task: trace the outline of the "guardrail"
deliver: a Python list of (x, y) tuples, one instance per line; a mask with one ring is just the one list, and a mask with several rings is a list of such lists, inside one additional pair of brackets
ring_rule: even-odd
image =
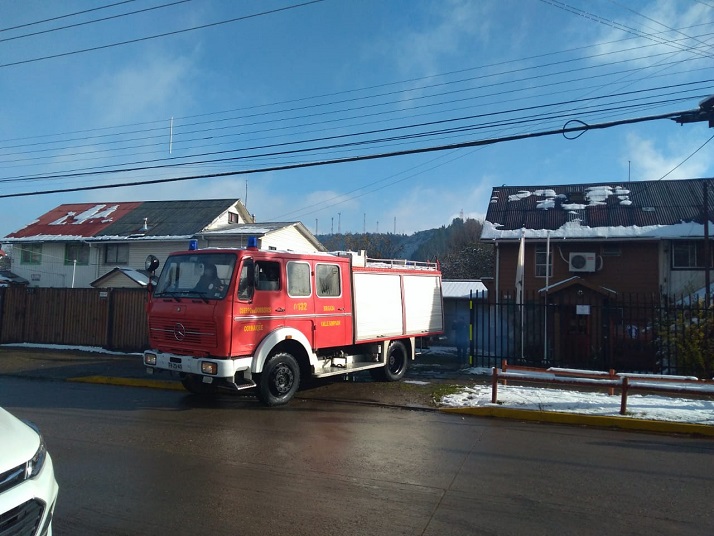
[(546, 369), (540, 368), (508, 365), (507, 360), (503, 360), (501, 372), (496, 366), (492, 370), (492, 393), (491, 402), (497, 404), (498, 382), (506, 384), (509, 378), (521, 382), (546, 383), (607, 388), (608, 394), (614, 396), (616, 387), (620, 389), (621, 396), (620, 415), (626, 414), (628, 394), (633, 390), (659, 392), (675, 394), (709, 394), (714, 395), (714, 381), (701, 379), (690, 376), (660, 376), (645, 374), (623, 373), (617, 373), (613, 370), (605, 372), (550, 367)]

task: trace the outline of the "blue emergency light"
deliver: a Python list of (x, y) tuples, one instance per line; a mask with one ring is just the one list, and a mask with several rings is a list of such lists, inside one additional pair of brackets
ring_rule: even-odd
[(194, 251), (198, 249), (198, 241), (197, 239), (193, 239), (189, 241), (189, 251)]

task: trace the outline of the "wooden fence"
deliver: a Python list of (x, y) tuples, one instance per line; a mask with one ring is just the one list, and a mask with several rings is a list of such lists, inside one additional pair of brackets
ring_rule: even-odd
[(48, 344), (96, 347), (117, 351), (134, 352), (142, 351), (148, 347), (148, 335), (145, 308), (148, 293), (143, 289), (84, 289), (7, 287), (0, 289), (0, 344), (17, 343)]

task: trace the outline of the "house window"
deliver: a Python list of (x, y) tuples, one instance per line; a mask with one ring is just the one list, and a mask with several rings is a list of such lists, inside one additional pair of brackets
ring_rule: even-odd
[(65, 254), (64, 265), (71, 265), (75, 263), (79, 265), (89, 265), (89, 247), (87, 244), (77, 243), (69, 243), (65, 245)]
[(535, 273), (536, 277), (546, 277), (546, 269), (547, 271), (547, 276), (552, 278), (552, 266), (553, 252), (551, 248), (549, 257), (547, 257), (547, 244), (536, 244), (535, 261)]
[[(673, 269), (704, 269), (704, 245), (703, 241), (679, 241), (672, 243), (671, 251), (672, 249), (671, 264)], [(710, 257), (710, 268), (712, 265), (712, 261)]]
[(42, 244), (25, 244), (21, 246), (21, 256), (20, 260), (21, 264), (34, 265), (40, 265), (42, 261)]
[(129, 260), (129, 244), (107, 244), (105, 247), (105, 264), (117, 265), (128, 264)]
[(239, 218), (238, 214), (229, 212), (228, 215), (228, 223), (232, 224), (236, 224), (239, 223)]

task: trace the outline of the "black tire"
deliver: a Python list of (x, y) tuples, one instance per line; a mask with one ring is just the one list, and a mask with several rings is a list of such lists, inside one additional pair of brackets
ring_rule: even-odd
[(258, 382), (257, 397), (264, 404), (271, 407), (286, 404), (291, 400), (298, 389), (300, 381), (300, 369), (296, 360), (291, 354), (283, 352), (275, 354), (266, 361)]
[(201, 376), (190, 374), (188, 374), (180, 380), (185, 389), (192, 393), (200, 395), (214, 395), (217, 391), (216, 385), (204, 383)]
[(392, 341), (389, 346), (385, 365), (382, 368), (370, 369), (370, 372), (373, 378), (379, 381), (383, 381), (392, 382), (401, 380), (406, 373), (409, 363), (409, 357), (405, 345), (399, 341)]

